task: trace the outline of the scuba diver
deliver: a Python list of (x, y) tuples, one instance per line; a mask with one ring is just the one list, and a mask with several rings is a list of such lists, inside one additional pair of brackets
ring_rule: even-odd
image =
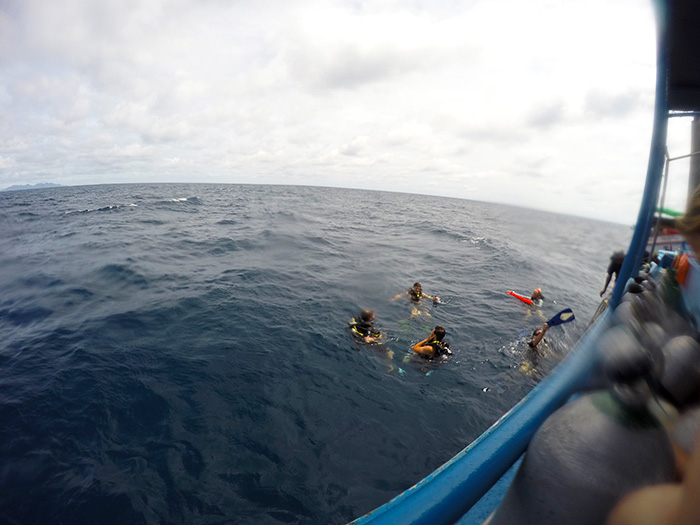
[(421, 284), (417, 281), (410, 289), (403, 293), (400, 293), (395, 296), (394, 299), (395, 300), (404, 295), (408, 295), (412, 302), (418, 303), (422, 297), (425, 297), (439, 303), (439, 297), (435, 296), (431, 296), (423, 292)]
[(445, 356), (446, 357), (452, 355), (449, 343), (443, 340), (445, 333), (445, 329), (441, 326), (436, 326), (427, 338), (415, 344), (412, 349), (425, 359), (432, 360)]
[[(391, 361), (395, 353), (383, 343), (383, 335), (373, 324), (375, 317), (374, 310), (366, 309), (361, 312), (359, 316), (351, 318), (349, 322), (349, 328), (352, 335), (360, 345), (368, 345), (377, 353), (382, 355)], [(393, 371), (395, 368), (392, 364), (388, 371)], [(400, 367), (398, 372), (403, 373)]]
[(561, 311), (544, 323), (540, 329), (537, 329), (533, 332), (532, 337), (528, 344), (534, 350), (536, 350), (537, 346), (543, 339), (545, 334), (550, 327), (570, 322), (575, 320), (575, 315), (571, 309), (568, 308)]
[[(397, 294), (394, 298), (394, 300), (406, 295), (408, 296), (412, 304), (412, 308), (411, 317), (415, 317), (423, 312), (417, 307), (423, 297), (430, 299), (438, 304), (440, 300), (438, 296), (431, 296), (423, 292), (421, 284), (417, 281), (410, 289), (405, 292)], [(430, 312), (425, 311), (426, 316), (430, 316)]]
[(542, 304), (545, 298), (540, 288), (536, 288), (533, 292), (531, 296), (531, 300), (532, 300), (535, 305), (536, 303), (539, 307)]
[(528, 340), (528, 344), (532, 349), (536, 350), (537, 345), (542, 341), (546, 332), (549, 328), (549, 325), (545, 322), (542, 327), (533, 331), (530, 342)]
[(352, 333), (356, 338), (364, 340), (364, 342), (369, 344), (377, 342), (382, 338), (381, 332), (372, 325), (375, 318), (374, 310), (364, 309), (357, 318), (350, 318), (349, 327)]

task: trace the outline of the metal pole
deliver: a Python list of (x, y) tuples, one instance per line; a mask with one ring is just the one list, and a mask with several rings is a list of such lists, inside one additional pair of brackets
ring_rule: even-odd
[[(688, 201), (690, 200), (695, 190), (700, 184), (700, 158), (694, 154), (690, 159), (688, 197)], [(700, 117), (696, 116), (693, 119), (691, 126), (691, 152), (696, 152), (700, 150)]]

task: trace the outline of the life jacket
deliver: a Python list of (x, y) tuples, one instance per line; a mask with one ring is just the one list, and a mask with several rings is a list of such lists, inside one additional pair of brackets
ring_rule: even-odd
[(427, 342), (425, 346), (431, 346), (433, 349), (433, 354), (429, 356), (424, 354), (418, 354), (429, 360), (433, 360), (439, 358), (443, 356), (448, 356), (452, 354), (451, 350), (449, 348), (449, 343), (445, 341), (434, 340), (434, 341)]
[(415, 292), (412, 288), (408, 290), (409, 295), (411, 300), (415, 302), (419, 302), (422, 292)]
[(353, 334), (363, 338), (370, 335), (376, 338), (380, 336), (380, 332), (372, 326), (372, 322), (364, 321), (358, 317), (358, 320), (351, 318), (349, 325), (350, 329)]
[(682, 286), (684, 285), (687, 278), (689, 268), (690, 268), (689, 254), (685, 253), (674, 259), (672, 266), (676, 271), (676, 275), (675, 277), (678, 283)]

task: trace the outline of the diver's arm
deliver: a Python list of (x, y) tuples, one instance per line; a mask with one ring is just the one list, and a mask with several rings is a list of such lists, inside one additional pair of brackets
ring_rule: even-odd
[(371, 333), (364, 337), (365, 341), (368, 343), (376, 342), (383, 338), (383, 334), (380, 332), (371, 332)]
[(422, 297), (423, 296), (435, 302), (439, 302), (439, 300), (440, 300), (438, 296), (431, 296), (425, 293), (422, 293)]
[(603, 290), (601, 290), (600, 294), (601, 298), (602, 296), (605, 292), (611, 280), (612, 274), (610, 273), (608, 273), (606, 277), (606, 279)]
[(433, 356), (435, 352), (434, 348), (433, 347), (428, 345), (424, 346), (422, 346), (422, 342), (417, 344), (412, 347), (415, 352), (428, 356)]
[(434, 331), (431, 331), (430, 335), (425, 339), (413, 345), (412, 349), (418, 353), (425, 355), (431, 356), (435, 354), (435, 350), (432, 346), (424, 344), (434, 336)]
[(540, 332), (535, 337), (532, 341), (531, 344), (532, 348), (536, 348), (539, 343), (540, 343), (549, 327), (548, 323), (544, 323)]

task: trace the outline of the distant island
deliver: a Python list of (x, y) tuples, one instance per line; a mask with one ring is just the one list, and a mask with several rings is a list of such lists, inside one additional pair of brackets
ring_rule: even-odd
[(15, 191), (33, 189), (59, 187), (63, 185), (51, 183), (38, 183), (33, 185), (14, 185), (1, 190), (0, 191)]

